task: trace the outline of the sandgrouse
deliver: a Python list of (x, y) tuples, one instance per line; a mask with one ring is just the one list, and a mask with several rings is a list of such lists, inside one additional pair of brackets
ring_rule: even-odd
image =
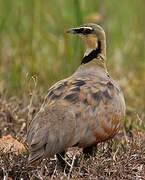
[(48, 158), (52, 157), (56, 154), (60, 154), (66, 151), (67, 148), (77, 146), (84, 149), (111, 138), (118, 132), (122, 124), (125, 113), (125, 104), (123, 95), (118, 85), (109, 75), (106, 68), (106, 39), (104, 30), (98, 25), (90, 23), (79, 27), (70, 29), (66, 32), (80, 36), (86, 46), (86, 51), (79, 67), (71, 76), (54, 84), (49, 90), (45, 102), (40, 110), (28, 126), (27, 139), (30, 154), (28, 159), (29, 163), (33, 163), (44, 158), (48, 157)]

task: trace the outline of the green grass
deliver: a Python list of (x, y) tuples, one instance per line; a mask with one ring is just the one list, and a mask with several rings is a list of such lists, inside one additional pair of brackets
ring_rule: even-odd
[[(130, 3), (130, 0), (122, 1), (121, 3), (115, 0), (107, 1), (92, 0), (88, 2), (87, 0), (61, 0), (57, 1), (51, 0), (47, 1), (21, 0), (1, 0), (0, 3), (0, 91), (6, 90), (9, 95), (23, 95), (28, 86), (29, 79), (33, 76), (37, 76), (38, 82), (37, 87), (43, 89), (44, 93), (52, 83), (73, 73), (80, 63), (80, 60), (83, 54), (83, 45), (78, 38), (70, 36), (65, 33), (66, 29), (87, 22), (88, 17), (97, 15), (98, 14), (102, 17), (98, 23), (104, 27), (107, 35), (107, 42), (108, 68), (112, 75), (118, 79), (126, 95), (126, 98), (129, 104), (132, 104), (132, 100), (134, 100), (134, 96), (138, 96), (140, 98), (135, 105), (138, 108), (140, 104), (140, 110), (145, 109), (145, 101), (144, 88), (142, 88), (142, 84), (145, 79), (145, 75), (144, 71), (145, 65), (145, 23), (144, 19), (145, 15), (144, 6), (144, 0), (132, 0)], [(131, 91), (132, 95), (127, 92)], [(130, 91), (130, 86), (132, 87)]]

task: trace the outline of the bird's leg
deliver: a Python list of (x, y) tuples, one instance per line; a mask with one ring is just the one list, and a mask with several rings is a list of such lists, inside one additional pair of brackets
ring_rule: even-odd
[(95, 145), (91, 146), (90, 146), (83, 149), (84, 158), (88, 158), (92, 156), (94, 157), (96, 153), (97, 149), (97, 146)]
[(66, 163), (64, 159), (65, 157), (66, 152), (64, 151), (58, 154), (56, 154), (57, 160), (58, 160), (57, 163), (58, 161), (58, 166), (64, 169), (66, 165)]
[(41, 179), (44, 175), (46, 170), (45, 168), (47, 160), (45, 159), (43, 159), (41, 163), (40, 178), (41, 176)]

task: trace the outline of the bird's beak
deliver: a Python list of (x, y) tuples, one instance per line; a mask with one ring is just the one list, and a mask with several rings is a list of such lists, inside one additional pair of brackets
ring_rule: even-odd
[(75, 34), (79, 34), (78, 30), (80, 29), (78, 28), (72, 28), (70, 29), (69, 29), (65, 32), (68, 33)]

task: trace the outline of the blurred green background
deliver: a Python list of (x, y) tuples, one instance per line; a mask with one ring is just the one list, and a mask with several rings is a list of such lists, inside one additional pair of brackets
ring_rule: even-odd
[(121, 1), (113, 0), (33, 0), (0, 0), (0, 92), (5, 91), (10, 95), (20, 95), (25, 94), (27, 88), (30, 82), (31, 76), (37, 77), (37, 88), (44, 92), (55, 82), (73, 73), (80, 63), (84, 48), (82, 43), (76, 37), (70, 36), (65, 33), (66, 29), (87, 22), (94, 22), (103, 26), (107, 35), (107, 52), (108, 60), (107, 62), (108, 70), (113, 77), (117, 80), (124, 91), (128, 107), (130, 109), (138, 113), (145, 111), (145, 0), (125, 0)]

